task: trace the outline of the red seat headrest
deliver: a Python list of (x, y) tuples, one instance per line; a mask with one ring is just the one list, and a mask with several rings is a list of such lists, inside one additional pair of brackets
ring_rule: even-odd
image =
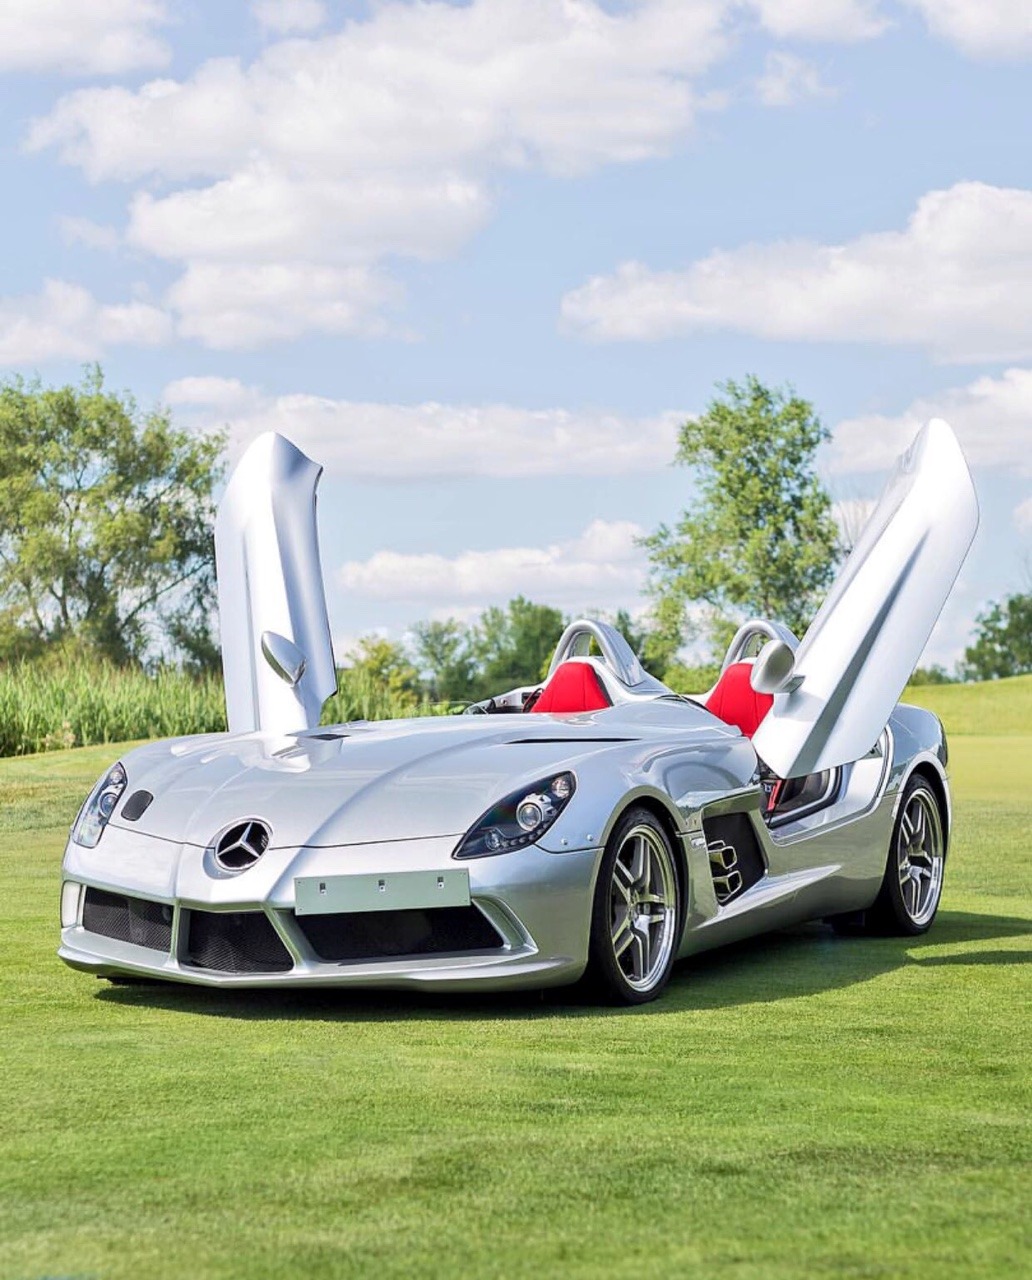
[(733, 663), (724, 671), (706, 702), (707, 709), (726, 723), (737, 726), (746, 737), (752, 737), (773, 704), (773, 697), (768, 694), (757, 693), (752, 687), (750, 681), (752, 664), (747, 662)]
[(566, 661), (558, 666), (529, 710), (535, 713), (576, 713), (603, 709), (613, 704), (592, 666), (584, 662)]

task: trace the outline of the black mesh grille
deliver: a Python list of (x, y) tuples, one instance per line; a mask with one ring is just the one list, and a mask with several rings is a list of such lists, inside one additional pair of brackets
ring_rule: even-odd
[(85, 894), (83, 913), (83, 928), (90, 932), (168, 953), (171, 946), (172, 922), (172, 907), (165, 904), (113, 894), (87, 886)]
[(318, 957), (331, 962), (498, 949), (504, 941), (476, 906), (464, 907), (297, 916), (296, 922)]
[(271, 922), (263, 912), (215, 913), (194, 910), (190, 912), (186, 963), (197, 967), (225, 972), (245, 973), (284, 972), (293, 968), (293, 961)]

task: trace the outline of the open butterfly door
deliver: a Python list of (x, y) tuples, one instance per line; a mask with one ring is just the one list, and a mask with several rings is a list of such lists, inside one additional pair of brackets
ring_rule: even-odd
[(868, 754), (880, 737), (930, 635), (970, 547), (978, 525), (978, 504), (970, 473), (953, 431), (942, 419), (926, 423), (901, 459), (882, 497), (797, 650), (792, 668), (782, 678), (771, 709), (752, 740), (759, 757), (780, 777), (797, 777), (839, 766)]
[(229, 731), (289, 733), (318, 726), (324, 701), (336, 691), (336, 675), (321, 568), (316, 521), (316, 491), (322, 469), (282, 435), (270, 432), (257, 437), (237, 464), (218, 509), (215, 534), (221, 640)]

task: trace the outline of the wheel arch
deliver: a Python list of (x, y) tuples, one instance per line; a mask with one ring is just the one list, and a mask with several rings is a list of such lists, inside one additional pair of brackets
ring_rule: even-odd
[(627, 812), (634, 808), (643, 808), (651, 813), (656, 819), (670, 841), (675, 857), (675, 864), (682, 901), (687, 911), (689, 884), (689, 873), (683, 833), (666, 802), (654, 793), (642, 792), (627, 798), (614, 812), (607, 826), (603, 848), (616, 826)]
[(932, 759), (924, 759), (915, 764), (904, 779), (900, 789), (900, 796), (912, 778), (920, 778), (927, 782), (936, 798), (940, 810), (943, 826), (944, 855), (948, 854), (952, 832), (952, 805), (946, 778), (937, 762), (933, 763)]

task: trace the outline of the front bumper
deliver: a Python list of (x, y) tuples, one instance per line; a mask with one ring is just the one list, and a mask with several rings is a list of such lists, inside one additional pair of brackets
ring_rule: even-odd
[[(587, 963), (592, 895), (600, 851), (594, 849), (553, 854), (532, 846), (509, 854), (457, 863), (451, 857), (453, 838), (328, 848), (270, 849), (255, 867), (233, 877), (213, 873), (204, 851), (110, 828), (94, 851), (70, 844), (65, 856), (60, 957), (73, 968), (103, 976), (139, 976), (220, 988), (302, 986), (405, 988), (440, 986), (458, 990), (514, 989), (560, 985), (576, 981)], [(307, 877), (349, 877), (411, 870), (453, 872), (458, 865), (469, 869), (470, 906), (449, 912), (431, 908), (381, 914), (336, 912), (319, 917), (295, 912), (295, 880)]]

